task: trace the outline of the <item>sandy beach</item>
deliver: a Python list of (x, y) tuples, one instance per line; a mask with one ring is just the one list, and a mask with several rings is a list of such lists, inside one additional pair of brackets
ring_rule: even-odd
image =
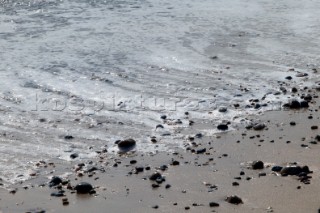
[[(0, 208), (3, 213), (24, 212), (67, 212), (180, 212), (188, 211), (193, 212), (315, 212), (320, 208), (318, 194), (320, 189), (319, 168), (320, 161), (318, 154), (320, 149), (319, 144), (319, 99), (314, 97), (308, 109), (269, 111), (260, 116), (248, 116), (247, 120), (259, 119), (259, 124), (266, 124), (262, 130), (247, 129), (251, 126), (238, 126), (236, 130), (230, 131), (222, 131), (209, 137), (196, 134), (211, 126), (206, 120), (195, 120), (193, 125), (181, 131), (186, 135), (185, 140), (181, 140), (186, 149), (174, 148), (172, 153), (160, 152), (153, 154), (143, 153), (136, 150), (120, 154), (101, 151), (99, 157), (90, 162), (40, 162), (37, 167), (48, 172), (46, 176), (37, 176), (26, 182), (13, 186), (8, 190), (1, 190)], [(289, 166), (308, 166), (311, 173), (287, 175), (277, 171), (275, 166), (285, 167)], [(89, 182), (94, 188), (95, 193), (89, 194), (77, 194), (73, 187), (80, 182)], [(53, 187), (48, 186), (51, 176), (59, 176), (66, 182)], [(226, 197), (237, 195), (243, 201), (237, 204), (227, 202)], [(157, 171), (165, 179), (159, 182), (153, 181), (149, 177)], [(263, 161), (263, 168), (253, 166), (253, 161)], [(62, 197), (55, 197), (50, 194), (63, 189)], [(80, 163), (84, 163), (84, 167), (76, 167)], [(62, 198), (69, 201), (63, 205)], [(317, 90), (312, 94), (317, 97)], [(63, 177), (62, 173), (70, 175)], [(192, 117), (192, 113), (187, 116)]]

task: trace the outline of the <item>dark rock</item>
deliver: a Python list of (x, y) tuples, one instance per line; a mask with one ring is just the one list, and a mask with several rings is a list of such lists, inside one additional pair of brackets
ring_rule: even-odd
[(130, 160), (130, 164), (136, 164), (137, 162), (137, 160)]
[(292, 121), (290, 123), (291, 126), (295, 126), (296, 124), (296, 122)]
[(168, 184), (164, 187), (167, 189), (171, 188), (171, 186), (172, 185)]
[(38, 208), (34, 209), (31, 209), (25, 212), (28, 213), (46, 213), (46, 211), (42, 209)]
[(312, 96), (309, 94), (307, 94), (303, 99), (308, 102), (310, 102), (312, 100)]
[(254, 161), (252, 164), (252, 169), (254, 170), (263, 169), (264, 167), (264, 163), (261, 161)]
[(310, 129), (314, 130), (318, 129), (318, 126), (315, 125), (310, 127), (312, 128)]
[(172, 161), (171, 165), (175, 166), (180, 165), (180, 162), (175, 160), (173, 161)]
[(60, 191), (56, 192), (52, 192), (51, 195), (51, 196), (56, 197), (60, 197), (64, 196), (64, 191)]
[(235, 204), (236, 205), (244, 203), (243, 202), (241, 198), (235, 195), (231, 195), (233, 196), (230, 196), (225, 199), (228, 203)]
[(93, 166), (89, 168), (85, 171), (88, 173), (90, 173), (94, 171), (99, 170), (97, 167)]
[(227, 107), (219, 107), (218, 111), (222, 113), (227, 112)]
[(60, 177), (56, 176), (52, 177), (52, 178), (49, 183), (49, 187), (51, 187), (59, 185), (61, 182), (62, 184), (62, 179)]
[(285, 79), (290, 80), (292, 80), (292, 77), (291, 76), (287, 76), (286, 78), (285, 76)]
[(220, 206), (219, 203), (214, 202), (210, 202), (209, 205), (211, 207), (219, 207)]
[(160, 207), (158, 205), (154, 205), (153, 207), (152, 205), (152, 208), (157, 209)]
[(302, 172), (303, 172), (302, 168), (299, 166), (287, 166), (289, 167), (285, 167), (281, 169), (280, 173), (282, 176), (293, 175), (297, 175), (301, 173)]
[(253, 124), (249, 124), (244, 128), (248, 129), (252, 129), (253, 128)]
[(195, 136), (195, 138), (202, 138), (203, 137), (202, 133), (197, 133)]
[(119, 149), (128, 149), (132, 148), (136, 145), (136, 141), (132, 139), (124, 139), (126, 140), (119, 141), (118, 144)]
[(308, 108), (309, 106), (309, 105), (307, 101), (301, 101), (300, 105), (302, 109), (303, 108)]
[(256, 123), (253, 127), (253, 129), (259, 131), (257, 130), (262, 130), (266, 127), (265, 124), (261, 123), (257, 124)]
[(150, 186), (152, 186), (152, 188), (156, 188), (160, 187), (160, 185), (156, 183), (154, 183)]
[(166, 119), (168, 117), (165, 115), (161, 115), (160, 118), (162, 119)]
[(233, 181), (232, 186), (239, 186), (239, 183), (238, 182), (234, 182)]
[(314, 138), (318, 141), (320, 141), (320, 135), (318, 135)]
[(158, 168), (163, 171), (164, 171), (168, 169), (168, 166), (167, 165), (163, 165)]
[(137, 174), (144, 171), (144, 167), (136, 167), (135, 170), (135, 174)]
[(70, 155), (70, 158), (73, 159), (77, 158), (79, 155), (80, 154), (74, 153)]
[(273, 166), (271, 170), (275, 172), (280, 172), (281, 171), (283, 167), (279, 166)]
[(157, 180), (155, 179), (162, 178), (162, 175), (160, 173), (156, 172), (152, 174), (149, 178), (150, 180), (155, 181)]
[(217, 127), (218, 130), (220, 130), (224, 131), (228, 129), (228, 125), (224, 124), (219, 124)]
[(196, 152), (196, 154), (202, 154), (206, 152), (206, 148), (201, 148), (203, 149), (198, 149)]
[(66, 135), (64, 138), (64, 139), (69, 140), (73, 139), (74, 137), (70, 135)]
[(294, 93), (298, 92), (298, 89), (294, 87), (293, 87), (291, 91)]
[(94, 187), (90, 184), (86, 182), (82, 182), (78, 184), (77, 184), (74, 189), (76, 190), (78, 194), (86, 194), (90, 193), (90, 192), (93, 188)]
[(164, 126), (160, 124), (159, 123), (156, 127), (156, 130), (158, 128), (162, 128), (163, 130)]
[(294, 99), (292, 100), (291, 100), (286, 104), (283, 106), (293, 109), (299, 109), (301, 106), (300, 102)]
[(262, 172), (263, 173), (259, 173), (259, 177), (266, 176), (266, 173)]
[(241, 170), (240, 175), (245, 175), (245, 173), (246, 172), (242, 171)]

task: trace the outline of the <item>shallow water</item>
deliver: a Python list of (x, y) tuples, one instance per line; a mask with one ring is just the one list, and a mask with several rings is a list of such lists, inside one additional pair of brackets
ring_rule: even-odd
[[(287, 0), (272, 2), (265, 0), (236, 0), (166, 1), (147, 0), (128, 1), (108, 0), (104, 1), (70, 0), (32, 1), (0, 0), (0, 134), (0, 176), (6, 183), (25, 179), (34, 162), (40, 159), (68, 159), (71, 152), (79, 152), (82, 159), (94, 157), (94, 149), (106, 145), (112, 150), (114, 141), (126, 137), (134, 137), (139, 141), (138, 150), (168, 150), (168, 144), (178, 146), (183, 137), (178, 130), (188, 127), (188, 119), (208, 119), (209, 123), (206, 134), (214, 134), (214, 125), (223, 120), (231, 120), (238, 124), (245, 115), (278, 108), (287, 97), (273, 95), (279, 88), (279, 82), (289, 75), (295, 76), (296, 72), (288, 73), (289, 68), (308, 73), (311, 80), (320, 78), (310, 70), (319, 67), (320, 18), (318, 14), (320, 1), (301, 1), (295, 2)], [(268, 105), (257, 110), (245, 107), (250, 99), (263, 98)], [(163, 121), (159, 117), (164, 113), (172, 120), (161, 129), (154, 127)], [(158, 145), (150, 145), (149, 139), (153, 134), (161, 138)], [(294, 78), (300, 86), (311, 85), (310, 80)], [(220, 114), (217, 109), (221, 106), (228, 106), (228, 113)], [(63, 138), (68, 133), (76, 138), (68, 142)], [(240, 108), (232, 108), (233, 103), (240, 103)], [(191, 112), (188, 118), (184, 114), (185, 110)], [(176, 119), (180, 119), (183, 124), (176, 125)]]

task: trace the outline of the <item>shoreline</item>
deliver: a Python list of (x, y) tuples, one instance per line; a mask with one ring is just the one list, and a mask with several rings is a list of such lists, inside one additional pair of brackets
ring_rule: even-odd
[[(60, 164), (54, 161), (54, 166), (48, 162), (44, 163), (45, 167), (40, 166), (48, 175), (36, 177), (26, 182), (12, 186), (11, 192), (1, 189), (0, 211), (4, 213), (15, 212), (42, 212), (72, 212), (87, 211), (98, 212), (106, 208), (114, 212), (175, 212), (180, 211), (205, 212), (316, 212), (320, 208), (317, 196), (320, 189), (319, 168), (320, 159), (316, 159), (320, 149), (316, 136), (320, 133), (318, 129), (311, 129), (312, 126), (319, 126), (319, 102), (315, 102), (313, 106), (308, 109), (283, 111), (270, 111), (259, 117), (260, 122), (267, 126), (262, 130), (255, 130), (242, 127), (234, 131), (221, 132), (210, 137), (197, 135), (204, 125), (196, 121), (188, 131), (188, 135), (195, 135), (194, 139), (186, 139), (182, 141), (187, 149), (176, 148), (173, 153), (160, 152), (155, 154), (136, 152), (114, 155), (101, 151), (98, 158), (91, 162), (83, 162), (85, 166), (75, 170), (75, 164), (81, 163), (76, 161)], [(48, 186), (49, 178), (56, 175), (62, 177), (61, 173), (66, 173), (72, 174), (61, 179), (69, 181), (72, 189), (76, 184), (84, 181), (92, 184), (96, 193), (89, 195), (79, 195), (73, 190), (67, 189), (68, 184), (62, 185), (57, 188)], [(307, 165), (312, 172), (307, 182), (301, 182), (296, 175), (283, 176), (278, 172), (272, 172), (273, 165), (285, 167), (295, 162), (300, 166)], [(166, 179), (161, 183), (156, 183), (148, 179), (154, 172), (158, 172)], [(225, 201), (226, 197), (236, 195), (242, 199), (242, 204), (235, 205)], [(255, 170), (252, 166), (252, 161), (260, 161), (264, 162), (264, 168)], [(57, 192), (60, 188), (65, 191), (62, 197), (55, 197), (49, 195), (53, 192)], [(63, 205), (62, 198), (68, 198), (68, 205)], [(136, 173), (137, 167), (144, 168), (141, 172)], [(212, 202), (220, 206), (214, 207), (209, 207)], [(258, 118), (255, 116), (249, 116), (248, 120)], [(316, 140), (317, 144), (309, 143)]]

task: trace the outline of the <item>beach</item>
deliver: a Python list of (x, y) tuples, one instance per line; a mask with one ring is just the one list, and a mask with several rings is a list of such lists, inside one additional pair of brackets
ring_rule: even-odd
[(0, 213), (33, 212), (185, 212), (318, 212), (320, 207), (317, 196), (319, 189), (319, 161), (318, 157), (320, 140), (319, 111), (320, 72), (319, 57), (319, 15), (320, 3), (313, 1), (284, 1), (250, 0), (201, 1), (153, 0), (130, 1), (122, 0), (39, 0), (33, 1), (12, 0), (0, 2)]

